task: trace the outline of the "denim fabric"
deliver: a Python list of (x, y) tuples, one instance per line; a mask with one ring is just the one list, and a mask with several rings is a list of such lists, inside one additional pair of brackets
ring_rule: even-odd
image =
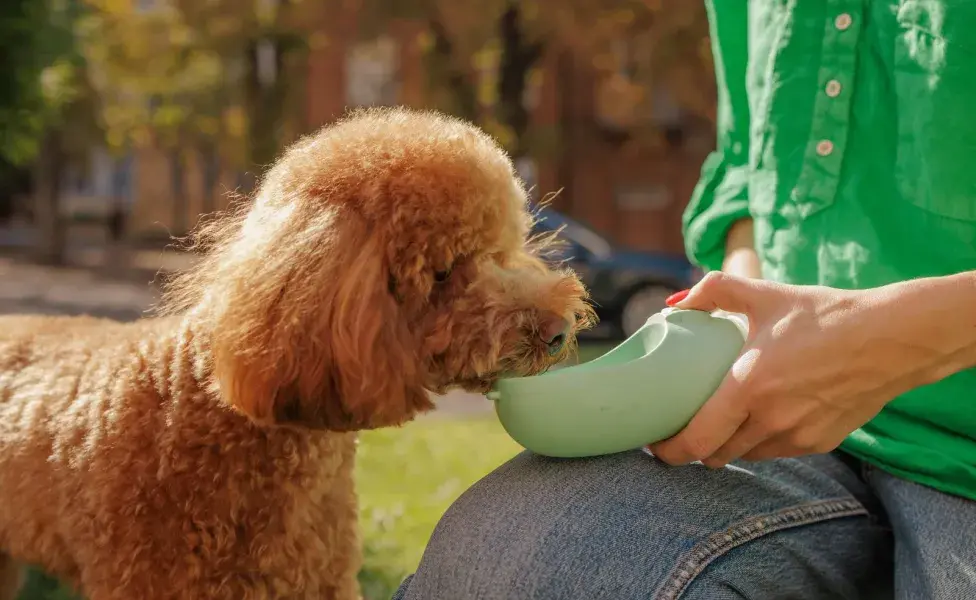
[(865, 470), (853, 459), (840, 454), (737, 464), (713, 472), (698, 464), (672, 469), (641, 451), (584, 460), (556, 460), (523, 453), (472, 487), (449, 509), (435, 531), (416, 574), (405, 581), (393, 600), (580, 600), (871, 599), (976, 599), (976, 503), (949, 496), (873, 469)]

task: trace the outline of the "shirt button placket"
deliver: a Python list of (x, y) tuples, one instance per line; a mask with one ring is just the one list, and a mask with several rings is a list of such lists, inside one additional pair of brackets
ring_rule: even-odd
[[(821, 65), (815, 84), (820, 86), (815, 100), (812, 126), (805, 150), (805, 163), (791, 195), (799, 210), (799, 214), (804, 217), (828, 206), (834, 201), (838, 189), (841, 165), (848, 137), (849, 113), (854, 70), (855, 52), (859, 31), (854, 26), (855, 13), (830, 11), (822, 22), (824, 35)], [(847, 5), (856, 4), (848, 0)]]
[[(835, 19), (834, 23), (836, 28), (840, 31), (846, 31), (853, 24), (853, 19), (849, 13), (841, 13)], [(818, 142), (816, 146), (816, 151), (819, 156), (824, 157), (830, 156), (834, 150), (834, 143), (830, 140), (825, 139)], [(833, 79), (828, 81), (825, 87), (825, 92), (828, 97), (835, 98), (839, 96), (842, 90), (842, 85), (838, 80)]]

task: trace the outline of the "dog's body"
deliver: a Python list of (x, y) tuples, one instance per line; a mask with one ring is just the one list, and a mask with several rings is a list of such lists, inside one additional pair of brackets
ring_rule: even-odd
[(581, 285), (570, 273), (550, 271), (528, 245), (525, 199), (508, 162), (493, 143), (470, 126), (434, 114), (370, 110), (297, 144), (268, 174), (251, 208), (204, 231), (210, 250), (199, 266), (172, 284), (162, 316), (127, 324), (89, 318), (0, 317), (0, 564), (0, 584), (8, 580), (12, 561), (34, 563), (73, 583), (91, 599), (356, 599), (359, 560), (353, 469), (356, 430), (402, 423), (431, 406), (427, 391), (459, 386), (482, 391), (500, 372), (535, 373), (564, 355), (564, 340), (588, 314)]
[(282, 427), (259, 427), (207, 389), (203, 350), (194, 334), (173, 317), (124, 325), (93, 319), (54, 318), (0, 318), (0, 368), (3, 372), (0, 395), (0, 545), (21, 561), (35, 563), (80, 586), (92, 599), (173, 598), (355, 598), (358, 561), (352, 470), (355, 434)]

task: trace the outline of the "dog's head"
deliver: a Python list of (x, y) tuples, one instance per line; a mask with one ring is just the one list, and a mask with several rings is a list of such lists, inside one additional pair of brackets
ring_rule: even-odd
[(536, 374), (566, 356), (577, 332), (593, 318), (583, 286), (570, 271), (552, 270), (543, 259), (546, 241), (529, 239), (531, 222), (524, 191), (508, 158), (492, 139), (471, 125), (437, 114), (388, 109), (361, 111), (293, 145), (267, 174), (252, 204), (235, 218), (217, 220), (201, 234), (215, 245), (197, 268), (172, 283), (169, 300), (199, 324), (209, 338), (214, 382), (223, 398), (258, 422), (347, 430), (398, 424), (431, 406), (427, 391), (441, 392), (454, 386), (484, 392), (501, 373)]

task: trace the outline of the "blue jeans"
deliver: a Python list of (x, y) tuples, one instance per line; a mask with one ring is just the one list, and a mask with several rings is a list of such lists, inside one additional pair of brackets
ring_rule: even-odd
[(739, 463), (714, 472), (698, 464), (676, 468), (667, 466), (641, 451), (583, 460), (556, 460), (523, 453), (472, 487), (446, 513), (434, 533), (416, 574), (405, 581), (393, 600), (579, 600), (874, 599), (976, 599), (976, 503), (899, 479), (840, 453), (756, 463)]

